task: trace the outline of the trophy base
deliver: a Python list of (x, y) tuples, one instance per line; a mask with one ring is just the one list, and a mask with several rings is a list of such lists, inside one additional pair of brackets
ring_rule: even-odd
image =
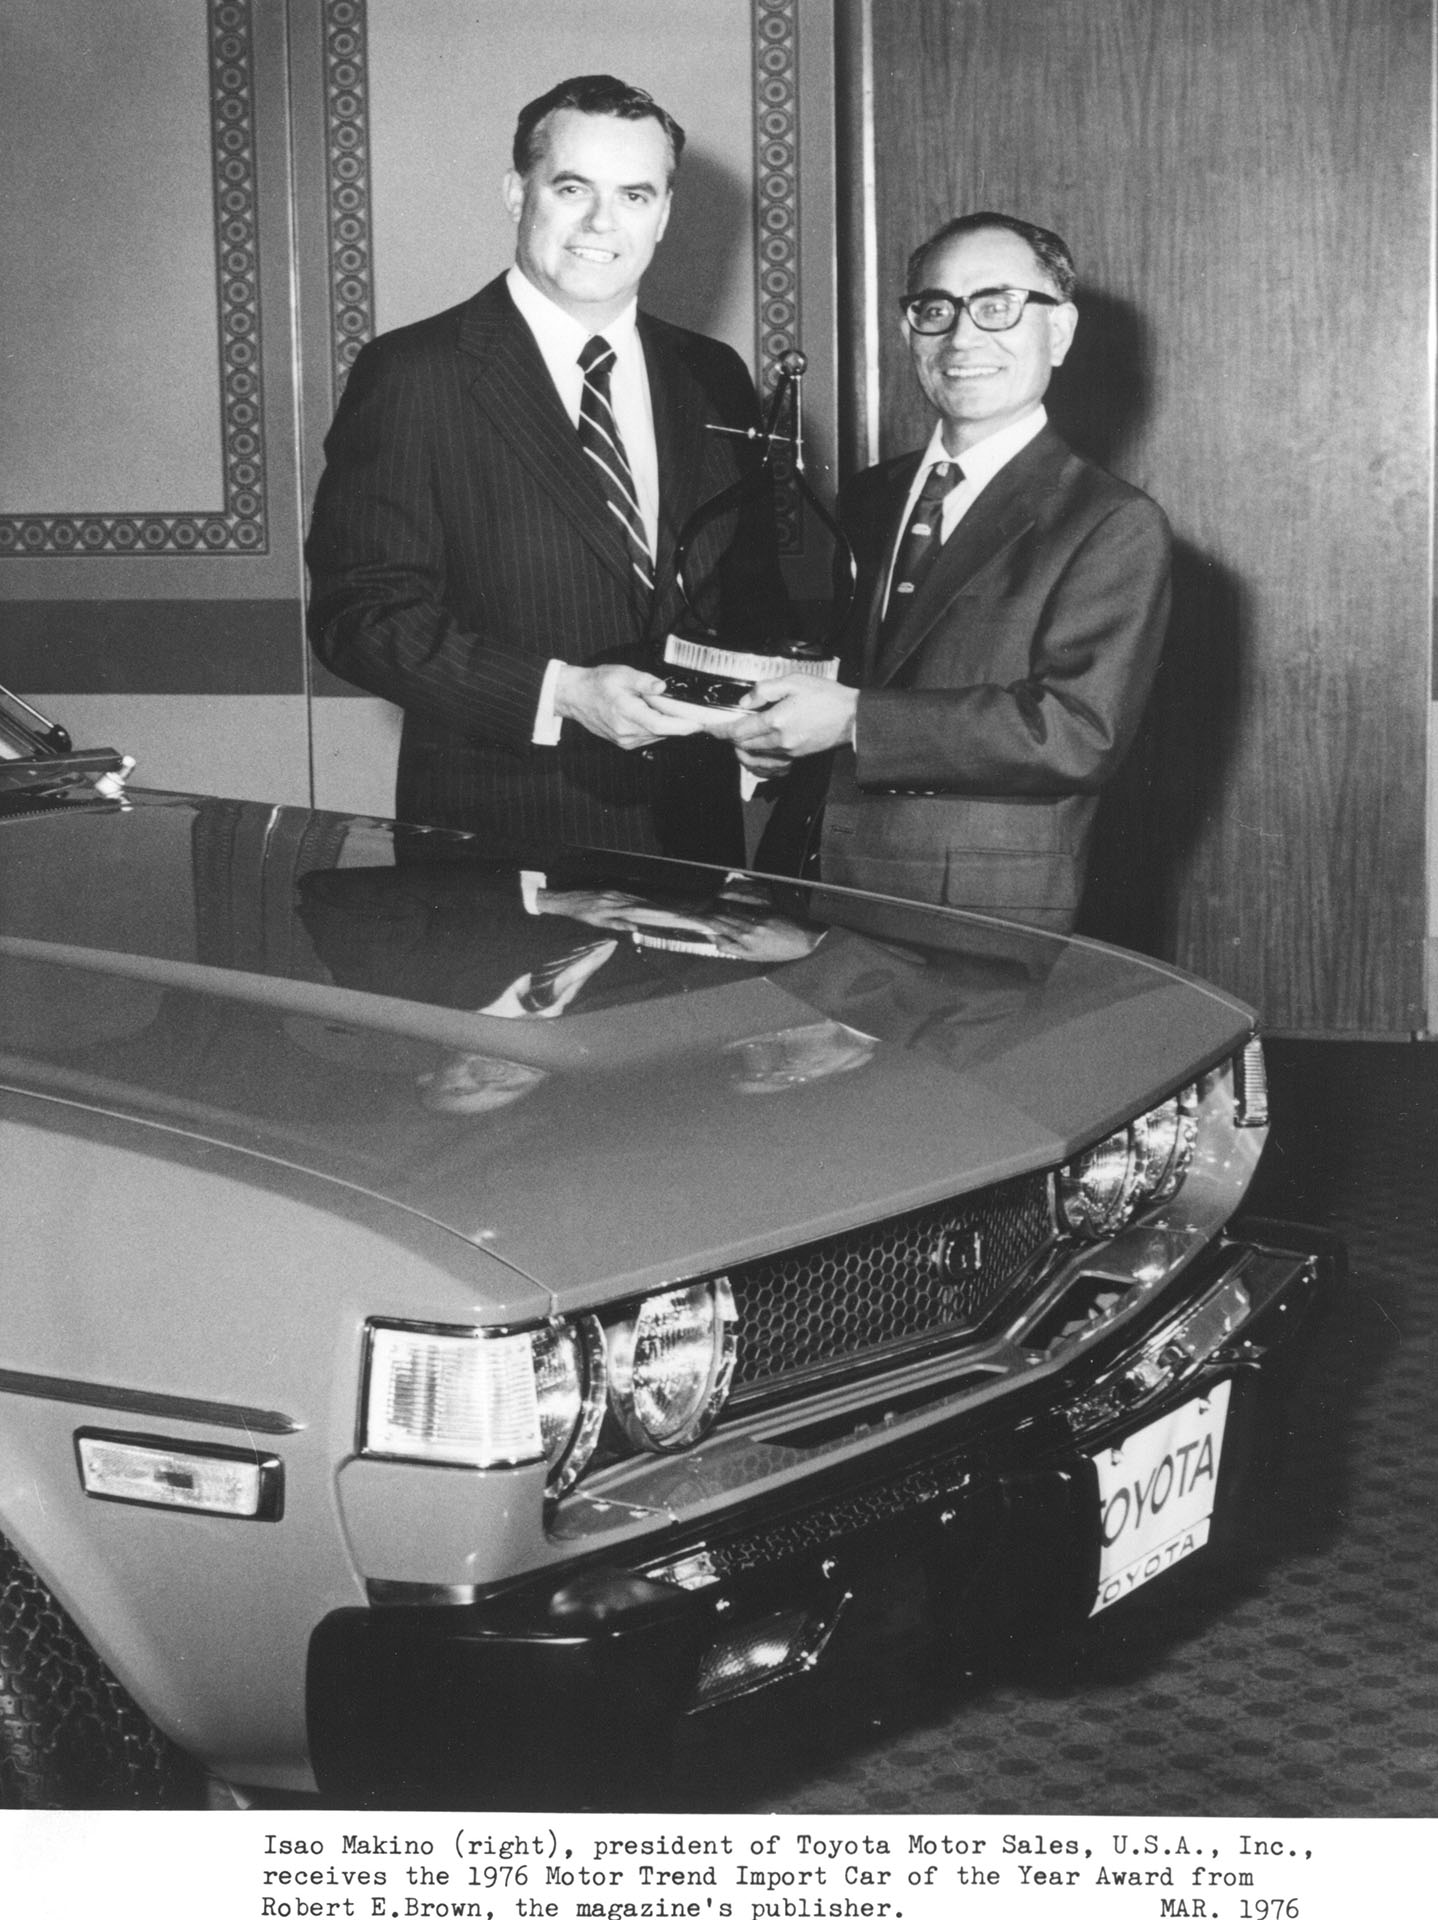
[(797, 673), (827, 679), (838, 678), (839, 659), (825, 655), (806, 643), (793, 640), (772, 653), (750, 653), (671, 635), (665, 641), (662, 669), (670, 698), (710, 710), (737, 707), (744, 696), (763, 681)]
[(744, 695), (753, 689), (754, 682), (701, 673), (696, 670), (665, 668), (665, 692), (673, 700), (708, 710), (736, 709)]

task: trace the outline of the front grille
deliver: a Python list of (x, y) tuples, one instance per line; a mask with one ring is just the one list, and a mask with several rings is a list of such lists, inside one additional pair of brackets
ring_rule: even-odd
[(1053, 1231), (1046, 1174), (1015, 1179), (976, 1194), (934, 1204), (730, 1270), (740, 1334), (734, 1391), (774, 1384), (845, 1359), (871, 1356), (918, 1339), (961, 1335), (982, 1326)]

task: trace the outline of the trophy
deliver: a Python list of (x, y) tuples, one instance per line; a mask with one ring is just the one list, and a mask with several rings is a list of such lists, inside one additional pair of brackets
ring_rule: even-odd
[[(806, 477), (802, 433), (802, 380), (808, 363), (803, 351), (790, 350), (778, 362), (778, 376), (762, 426), (743, 429), (710, 424), (709, 431), (738, 435), (759, 445), (760, 460), (738, 480), (700, 506), (684, 524), (675, 547), (676, 578), (693, 631), (666, 637), (660, 668), (669, 698), (704, 709), (716, 719), (721, 711), (734, 708), (759, 683), (794, 673), (836, 679), (840, 662), (832, 650), (853, 603), (857, 570), (853, 549), (839, 524)], [(689, 551), (698, 534), (710, 521), (774, 481), (776, 448), (791, 448), (793, 485), (835, 542), (838, 589), (823, 639), (778, 638), (758, 651), (736, 650), (703, 621), (696, 608), (688, 575)], [(787, 417), (788, 432), (779, 431)]]

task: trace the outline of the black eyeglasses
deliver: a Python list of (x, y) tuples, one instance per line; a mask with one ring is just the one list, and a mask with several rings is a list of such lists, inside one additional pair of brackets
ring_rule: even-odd
[(901, 298), (900, 306), (912, 331), (919, 334), (937, 336), (948, 334), (955, 329), (962, 313), (967, 312), (976, 327), (986, 332), (1006, 331), (1016, 327), (1030, 301), (1049, 307), (1064, 304), (1059, 298), (1035, 290), (1011, 287), (981, 289), (968, 297), (953, 295), (942, 290), (928, 289)]

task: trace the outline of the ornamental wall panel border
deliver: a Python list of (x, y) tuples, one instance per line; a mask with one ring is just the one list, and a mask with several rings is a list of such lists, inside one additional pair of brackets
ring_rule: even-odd
[(755, 257), (756, 350), (765, 390), (773, 386), (779, 360), (796, 345), (799, 308), (798, 33), (796, 0), (754, 0)]
[(262, 358), (254, 83), (253, 0), (207, 0), (208, 63), (224, 506), (218, 511), (51, 513), (0, 516), (0, 558), (154, 555), (263, 555), (269, 550)]
[[(53, 513), (0, 516), (0, 557), (263, 554), (269, 552), (254, 107), (254, 0), (207, 0), (224, 503), (220, 511)], [(752, 0), (756, 360), (762, 392), (771, 389), (780, 359), (800, 341), (798, 0)], [(326, 173), (330, 375), (337, 398), (360, 347), (374, 335), (374, 308), (367, 10), (364, 0), (323, 0)], [(798, 499), (786, 485), (780, 489), (781, 546), (788, 553), (802, 550)]]
[[(798, 0), (753, 0), (753, 81), (756, 361), (762, 394), (772, 390), (782, 357), (797, 346), (800, 314)], [(802, 552), (802, 508), (796, 488), (781, 477), (777, 499), (781, 553)]]
[[(772, 389), (780, 359), (800, 342), (798, 0), (752, 0), (752, 89), (754, 140), (754, 221), (755, 361), (763, 393)], [(374, 335), (374, 311), (369, 131), (368, 31), (365, 0), (324, 0), (324, 41), (331, 374), (336, 400), (361, 347)], [(796, 492), (784, 485), (780, 491), (781, 549), (800, 552), (802, 516)]]
[(326, 199), (332, 387), (336, 402), (359, 350), (374, 334), (374, 304), (369, 129), (368, 23), (365, 0), (325, 0), (323, 12), (326, 152)]

